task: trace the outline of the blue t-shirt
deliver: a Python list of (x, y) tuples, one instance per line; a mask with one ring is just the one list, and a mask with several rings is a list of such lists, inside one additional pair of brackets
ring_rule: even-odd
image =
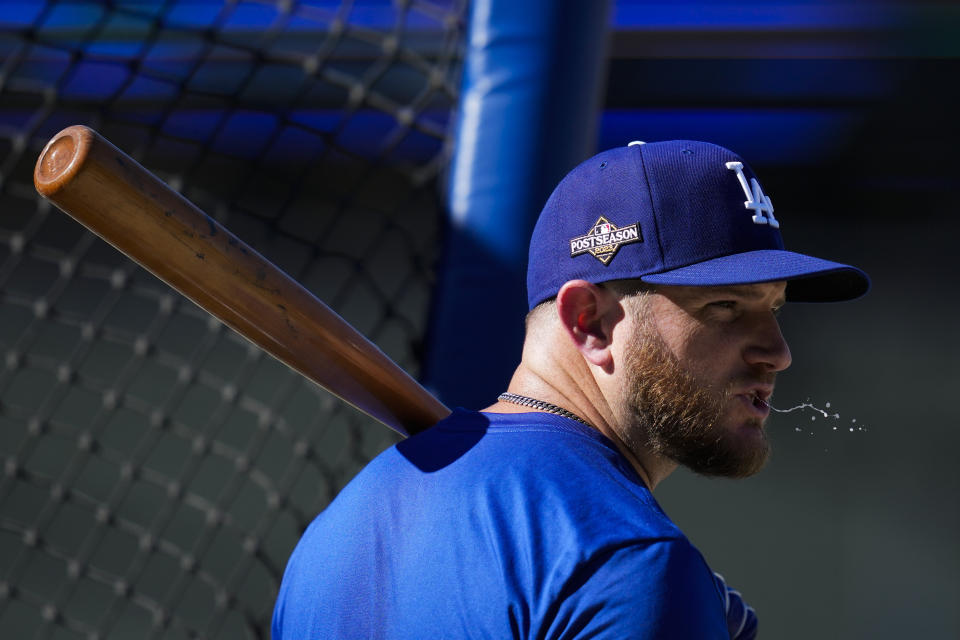
[(348, 638), (424, 639), (508, 638), (729, 639), (722, 596), (704, 559), (660, 508), (642, 481), (616, 447), (599, 432), (566, 418), (546, 413), (486, 414), (459, 410), (433, 428), (398, 444), (373, 460), (309, 526), (289, 560), (273, 615), (273, 640)]

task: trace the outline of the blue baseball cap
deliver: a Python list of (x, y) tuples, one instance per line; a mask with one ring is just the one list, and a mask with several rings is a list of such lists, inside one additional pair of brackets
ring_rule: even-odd
[(557, 186), (542, 211), (531, 237), (527, 277), (529, 309), (554, 296), (565, 282), (579, 278), (594, 283), (634, 278), (650, 284), (701, 286), (737, 285), (787, 280), (786, 296), (789, 301), (826, 302), (855, 299), (868, 291), (870, 284), (867, 274), (855, 267), (785, 250), (781, 234), (781, 220), (775, 216), (772, 200), (766, 195), (752, 170), (738, 155), (716, 144), (682, 140), (648, 143), (636, 142), (600, 153), (576, 167)]

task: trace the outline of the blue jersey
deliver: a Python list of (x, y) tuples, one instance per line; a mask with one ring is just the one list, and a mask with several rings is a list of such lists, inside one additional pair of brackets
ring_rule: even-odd
[(547, 413), (487, 414), (459, 410), (440, 424), (387, 450), (368, 465), (309, 526), (289, 560), (274, 611), (273, 640), (352, 638), (424, 639), (509, 638), (729, 639), (722, 595), (703, 557), (662, 511), (638, 475), (613, 444), (600, 433), (572, 420)]

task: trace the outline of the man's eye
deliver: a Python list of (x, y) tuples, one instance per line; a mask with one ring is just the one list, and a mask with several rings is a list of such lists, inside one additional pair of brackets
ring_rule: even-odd
[(735, 309), (737, 304), (736, 301), (730, 300), (723, 300), (721, 301), (716, 301), (709, 303), (708, 307), (709, 306), (716, 308), (727, 309), (731, 310)]

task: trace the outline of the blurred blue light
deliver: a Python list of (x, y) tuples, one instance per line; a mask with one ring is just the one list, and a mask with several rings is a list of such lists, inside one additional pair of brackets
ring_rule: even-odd
[[(220, 45), (262, 36), (271, 25), (282, 24), (283, 31), (276, 43), (278, 53), (288, 46), (304, 57), (324, 44), (335, 19), (348, 27), (339, 46), (363, 45), (355, 60), (341, 61), (341, 70), (351, 77), (363, 76), (363, 53), (376, 47), (349, 37), (349, 25), (390, 31), (400, 19), (407, 36), (417, 28), (438, 48), (431, 34), (450, 27), (439, 21), (456, 0), (432, 0), (438, 11), (400, 10), (393, 0), (355, 0), (344, 11), (339, 0), (305, 0), (289, 3), (207, 0), (116, 0), (110, 4), (88, 0), (53, 3), (0, 0), (0, 27), (12, 33), (32, 27), (39, 37), (10, 77), (58, 88), (66, 98), (92, 103), (117, 95), (110, 108), (148, 124), (166, 116), (164, 131), (188, 139), (203, 139), (230, 105), (217, 96), (232, 97), (243, 87), (245, 101), (293, 104), (297, 96), (278, 87), (300, 87), (297, 76), (306, 73), (298, 65), (287, 65), (285, 71), (268, 67), (251, 80), (250, 71), (262, 63), (242, 48)], [(770, 59), (742, 60), (743, 76), (712, 77), (712, 68), (678, 67), (678, 75), (665, 74), (661, 60), (649, 92), (641, 86), (639, 105), (645, 90), (662, 109), (609, 110), (602, 115), (599, 136), (602, 149), (635, 139), (699, 138), (719, 142), (763, 163), (801, 162), (828, 152), (850, 133), (854, 118), (841, 109), (760, 109), (749, 107), (757, 100), (790, 101), (803, 95), (811, 106), (818, 100), (843, 104), (895, 90), (875, 65), (840, 64), (828, 68)], [(767, 1), (763, 0), (674, 0), (670, 1), (615, 0), (611, 26), (618, 31), (707, 31), (741, 33), (787, 30), (866, 30), (885, 27), (907, 8), (903, 3), (839, 2), (832, 0)], [(347, 124), (336, 105), (343, 104), (348, 87), (335, 87), (318, 96), (308, 96), (285, 116), (309, 130), (334, 133), (365, 153), (374, 153), (397, 123), (388, 115), (354, 113)], [(267, 137), (277, 125), (270, 117), (232, 115), (228, 128), (250, 138)], [(707, 94), (736, 108), (672, 110), (670, 103)], [(419, 155), (435, 147), (432, 137), (410, 133), (398, 148)], [(0, 109), (0, 125), (19, 125), (24, 119), (20, 105)], [(182, 103), (185, 89), (203, 97), (209, 104)], [(0, 54), (11, 50), (0, 33)], [(207, 31), (212, 27), (217, 34), (212, 40)], [(70, 56), (81, 47), (79, 60)]]
[(164, 25), (190, 29), (206, 29), (213, 25), (224, 10), (223, 2), (181, 1), (173, 5), (163, 16)]
[[(612, 13), (612, 26), (622, 29), (767, 29), (786, 28), (817, 29), (824, 28), (839, 29), (890, 26), (902, 11), (896, 2), (839, 3), (832, 0), (813, 0), (782, 2), (755, 0), (718, 1), (680, 0), (653, 2), (646, 0), (615, 0)], [(180, 0), (165, 8), (165, 0), (121, 0), (112, 5), (143, 16), (160, 17), (166, 25), (203, 29), (211, 26), (220, 18), (233, 27), (262, 28), (272, 23), (279, 14), (277, 6), (258, 2), (225, 3), (220, 0)], [(320, 17), (328, 20), (338, 17), (350, 24), (376, 28), (394, 25), (398, 16), (394, 0), (354, 0), (347, 12), (342, 11), (340, 0), (303, 0), (291, 4), (292, 22), (287, 26), (295, 28), (316, 28)], [(102, 2), (85, 1), (58, 4), (44, 27), (74, 27), (88, 24), (103, 12)], [(21, 28), (33, 25), (44, 8), (44, 2), (21, 0), (5, 0), (0, 11), (0, 28)], [(414, 10), (406, 14), (406, 28), (438, 28), (443, 26), (426, 12)], [(443, 10), (453, 5), (455, 0), (434, 0), (433, 4)]]
[(38, 2), (14, 1), (4, 2), (2, 11), (0, 11), (0, 29), (20, 29), (32, 26), (44, 8), (44, 3)]
[(616, 0), (612, 14), (612, 23), (615, 28), (629, 30), (708, 30), (712, 31), (735, 30), (776, 30), (780, 29), (803, 30), (868, 28), (888, 26), (896, 22), (898, 13), (893, 3), (840, 3), (833, 0), (809, 0), (798, 2), (774, 2), (759, 0), (746, 0), (705, 2), (701, 0), (674, 0), (670, 2), (652, 2), (640, 0)]
[(179, 137), (199, 142), (207, 142), (213, 137), (213, 133), (225, 117), (224, 111), (219, 110), (179, 109), (167, 116), (162, 128), (163, 132), (168, 135)]
[(793, 109), (743, 109), (607, 110), (601, 117), (598, 149), (606, 149), (624, 145), (636, 139), (648, 142), (676, 139), (703, 140), (733, 149), (753, 164), (770, 166), (813, 163), (844, 147), (845, 143), (855, 134), (860, 118), (858, 114), (841, 110)]
[(130, 70), (123, 65), (85, 61), (82, 60), (72, 63), (70, 76), (60, 89), (62, 97), (68, 100), (88, 100), (93, 101), (116, 94), (130, 78)]

